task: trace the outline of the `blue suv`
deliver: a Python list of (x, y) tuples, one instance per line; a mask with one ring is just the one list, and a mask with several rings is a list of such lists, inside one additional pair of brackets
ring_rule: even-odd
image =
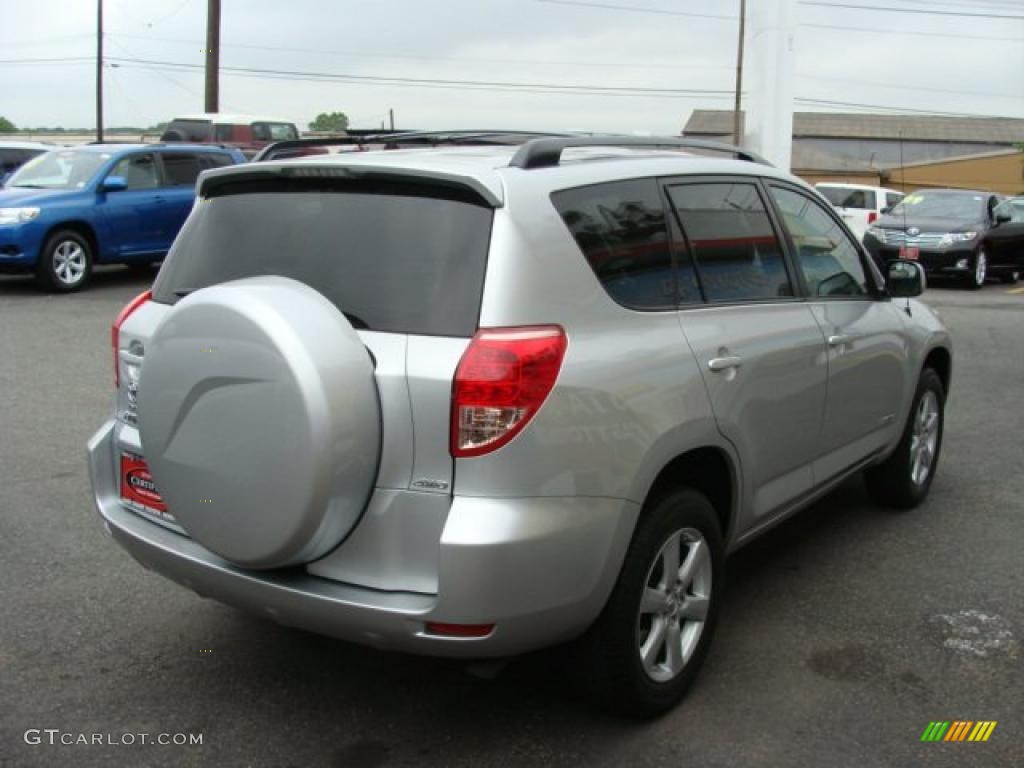
[(57, 292), (77, 291), (88, 282), (93, 265), (106, 262), (145, 266), (164, 257), (193, 206), (195, 181), (202, 171), (244, 162), (245, 157), (238, 149), (195, 145), (96, 144), (52, 151), (33, 158), (12, 175), (0, 193), (0, 273), (34, 273), (41, 288)]

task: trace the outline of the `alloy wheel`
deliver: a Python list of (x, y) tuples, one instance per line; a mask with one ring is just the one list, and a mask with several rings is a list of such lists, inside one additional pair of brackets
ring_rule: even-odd
[(928, 390), (922, 396), (915, 414), (910, 448), (911, 456), (910, 468), (912, 482), (919, 486), (924, 485), (931, 472), (937, 448), (940, 416), (938, 399), (934, 391)]
[(87, 266), (87, 259), (84, 249), (76, 242), (72, 240), (64, 240), (57, 244), (53, 252), (53, 271), (57, 278), (65, 285), (75, 285), (83, 279)]
[(976, 258), (975, 269), (975, 281), (976, 285), (983, 286), (987, 275), (987, 258), (984, 251), (979, 251), (979, 252)]
[(708, 544), (701, 532), (693, 528), (684, 528), (673, 533), (658, 552), (649, 570), (640, 604), (637, 631), (637, 649), (645, 674), (655, 682), (666, 682), (676, 677), (684, 668), (697, 647), (708, 616), (712, 584), (712, 562)]

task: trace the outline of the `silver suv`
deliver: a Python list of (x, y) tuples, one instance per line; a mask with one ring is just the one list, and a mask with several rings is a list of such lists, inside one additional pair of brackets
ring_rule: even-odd
[(863, 469), (872, 495), (886, 506), (912, 507), (925, 498), (937, 467), (951, 366), (950, 336), (930, 309), (912, 298), (923, 290), (923, 273), (915, 263), (894, 262), (885, 281), (827, 202), (807, 185), (735, 148), (717, 159), (687, 140), (556, 136), (509, 146), (454, 146), (313, 156), (211, 171), (200, 178), (198, 201), (151, 290), (123, 309), (112, 332), (117, 388), (114, 414), (88, 443), (94, 498), (107, 530), (137, 561), (196, 592), (294, 626), (382, 648), (467, 659), (503, 657), (574, 640), (589, 683), (614, 707), (642, 716), (663, 712), (680, 699), (707, 654), (721, 600), (726, 555)]

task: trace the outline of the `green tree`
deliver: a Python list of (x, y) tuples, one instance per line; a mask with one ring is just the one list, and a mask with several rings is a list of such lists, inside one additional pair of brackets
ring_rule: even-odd
[(11, 133), (17, 130), (16, 126), (9, 120), (1, 115), (0, 118), (0, 133)]
[(336, 132), (345, 131), (349, 124), (349, 120), (346, 114), (342, 112), (333, 112), (329, 113), (320, 113), (313, 121), (308, 124), (310, 130), (315, 131)]

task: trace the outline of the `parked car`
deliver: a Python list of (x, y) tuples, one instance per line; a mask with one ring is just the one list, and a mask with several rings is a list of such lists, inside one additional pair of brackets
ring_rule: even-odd
[(846, 223), (858, 238), (862, 239), (868, 226), (872, 224), (886, 211), (898, 203), (905, 195), (900, 191), (880, 187), (842, 183), (823, 182), (815, 185), (816, 189), (834, 205)]
[(54, 145), (36, 142), (7, 141), (3, 139), (0, 143), (0, 187), (2, 187), (13, 172), (30, 159), (40, 154), (55, 149)]
[(151, 290), (127, 305), (115, 323), (116, 404), (88, 447), (93, 497), (107, 531), (142, 564), (199, 593), (291, 625), (383, 648), (468, 659), (502, 657), (576, 639), (575, 661), (606, 703), (633, 714), (654, 715), (676, 704), (704, 661), (721, 605), (726, 555), (863, 469), (873, 497), (886, 506), (913, 507), (924, 499), (937, 470), (952, 357), (949, 334), (919, 295), (925, 275), (915, 262), (895, 262), (886, 283), (830, 206), (806, 184), (731, 147), (741, 161), (663, 149), (709, 146), (688, 140), (593, 137), (532, 139), (518, 147), (451, 147), (323, 155), (213, 171), (200, 179), (201, 197)]
[(247, 157), (252, 157), (262, 148), (274, 142), (298, 139), (299, 135), (294, 123), (281, 119), (249, 115), (209, 113), (175, 117), (166, 127), (161, 137), (162, 142), (213, 143), (239, 148)]
[(150, 264), (163, 258), (193, 205), (195, 182), (201, 171), (246, 161), (239, 150), (187, 145), (97, 144), (58, 150), (37, 156), (23, 165), (0, 191), (0, 273), (34, 273), (40, 286), (55, 292), (76, 291), (88, 283), (94, 263)]
[(1024, 232), (1012, 222), (1013, 214), (1000, 206), (1004, 198), (993, 193), (952, 189), (916, 190), (867, 230), (863, 243), (881, 266), (894, 259), (909, 259), (919, 261), (928, 274), (959, 278), (969, 288), (980, 289), (988, 276), (998, 276), (1005, 282), (1016, 282), (1024, 261)]

